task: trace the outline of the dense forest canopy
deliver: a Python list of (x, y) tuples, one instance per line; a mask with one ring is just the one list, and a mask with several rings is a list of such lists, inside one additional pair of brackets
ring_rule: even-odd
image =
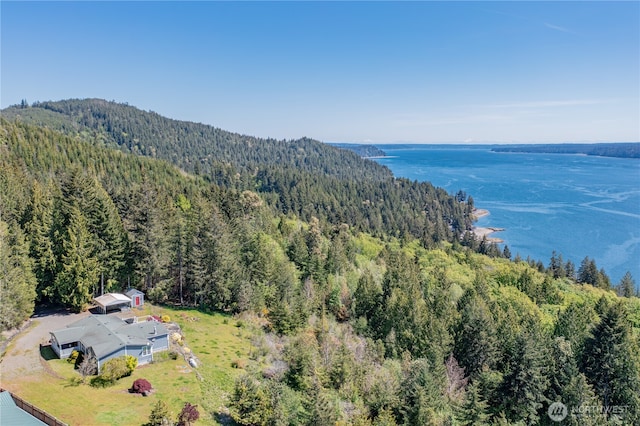
[[(629, 274), (616, 284), (588, 257), (575, 266), (554, 252), (548, 264), (516, 257), (464, 232), (471, 224), (473, 202), (464, 194), (450, 195), (429, 185), (391, 177), (388, 170), (314, 141), (270, 141), (236, 135), (215, 143), (213, 135), (233, 135), (207, 126), (174, 121), (124, 105), (92, 100), (51, 103), (56, 109), (38, 106), (4, 111), (0, 124), (0, 251), (1, 329), (15, 327), (32, 313), (35, 303), (54, 303), (80, 312), (101, 292), (137, 287), (155, 302), (242, 314), (255, 323), (254, 363), (237, 382), (229, 399), (229, 415), (240, 425), (308, 424), (409, 425), (554, 424), (547, 412), (553, 402), (562, 402), (570, 411), (565, 424), (640, 424), (640, 301), (634, 293), (635, 282)], [(354, 170), (348, 173), (323, 162), (344, 157)], [(587, 407), (618, 407), (601, 411)], [(220, 407), (204, 407), (213, 414)]]
[(427, 244), (444, 240), (453, 241), (470, 229), (473, 221), (471, 214), (472, 206), (454, 202), (447, 192), (428, 183), (394, 178), (389, 170), (373, 161), (360, 158), (356, 153), (339, 149), (311, 139), (285, 140), (264, 139), (236, 134), (203, 124), (173, 120), (123, 104), (96, 99), (39, 102), (29, 106), (25, 104), (6, 109), (2, 112), (4, 117), (59, 130), (74, 138), (85, 138), (108, 147), (117, 147), (122, 151), (166, 160), (186, 171), (200, 176), (223, 187), (255, 191), (265, 195), (265, 200), (284, 214), (294, 214), (307, 221), (314, 217), (334, 224), (343, 222), (358, 229), (380, 235), (384, 234), (420, 238)]

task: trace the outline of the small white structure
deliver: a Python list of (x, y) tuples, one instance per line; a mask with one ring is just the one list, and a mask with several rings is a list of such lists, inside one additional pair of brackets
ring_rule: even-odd
[(132, 308), (144, 306), (144, 293), (136, 289), (132, 289), (134, 288), (128, 290), (125, 294), (127, 296), (131, 299), (131, 306)]
[(110, 311), (121, 310), (124, 308), (129, 308), (132, 302), (131, 298), (123, 294), (117, 293), (107, 293), (103, 295), (95, 298), (94, 297), (94, 301), (101, 313), (106, 314)]

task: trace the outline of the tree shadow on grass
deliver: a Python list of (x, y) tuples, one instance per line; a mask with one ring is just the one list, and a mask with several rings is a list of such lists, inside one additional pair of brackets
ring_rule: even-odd
[(65, 388), (72, 387), (77, 387), (84, 383), (84, 381), (79, 377), (73, 377), (69, 379), (68, 379), (66, 384), (64, 386)]
[(230, 415), (229, 413), (223, 412), (216, 412), (218, 413), (214, 413), (214, 417), (216, 420), (220, 425), (228, 426), (232, 426), (239, 425), (233, 419)]

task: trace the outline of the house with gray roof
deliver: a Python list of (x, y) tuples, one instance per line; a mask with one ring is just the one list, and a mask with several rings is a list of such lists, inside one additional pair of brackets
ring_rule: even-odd
[(102, 364), (109, 359), (127, 355), (135, 356), (138, 360), (138, 364), (142, 365), (152, 361), (154, 353), (169, 349), (168, 329), (161, 323), (156, 321), (146, 321), (129, 323), (115, 316), (103, 315), (92, 315), (73, 323), (62, 329), (50, 332), (52, 349), (60, 359), (68, 358), (75, 349), (96, 361), (99, 373)]

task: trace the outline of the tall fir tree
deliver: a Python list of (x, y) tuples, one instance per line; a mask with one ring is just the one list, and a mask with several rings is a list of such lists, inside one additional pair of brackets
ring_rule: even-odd
[(43, 185), (34, 180), (32, 191), (29, 219), (26, 226), (30, 247), (30, 254), (34, 262), (34, 270), (37, 280), (37, 298), (42, 301), (50, 301), (54, 294), (54, 283), (58, 267), (55, 248), (54, 227), (54, 186), (50, 181)]
[(87, 227), (87, 221), (77, 205), (72, 205), (69, 214), (69, 224), (62, 243), (61, 265), (60, 270), (56, 277), (55, 288), (56, 297), (59, 302), (77, 312), (83, 311), (92, 298), (92, 291), (98, 281), (100, 270), (98, 259), (93, 254), (94, 241)]
[(94, 237), (95, 244), (93, 250), (93, 254), (98, 260), (100, 268), (101, 292), (107, 292), (116, 289), (124, 288), (126, 257), (128, 253), (128, 239), (118, 211), (111, 197), (97, 180), (92, 180), (90, 190), (95, 193), (92, 204), (85, 207), (90, 231)]
[(640, 424), (640, 354), (638, 341), (632, 330), (627, 311), (622, 301), (604, 303), (601, 299), (600, 307), (603, 311), (601, 319), (594, 329), (592, 337), (587, 340), (583, 356), (583, 371), (602, 403), (604, 407), (626, 407), (623, 420), (629, 424)]
[(619, 283), (616, 287), (616, 291), (619, 296), (629, 298), (634, 296), (636, 288), (635, 282), (630, 272), (628, 270), (621, 279)]
[[(552, 374), (550, 374), (549, 403), (560, 402), (566, 406), (569, 414), (563, 423), (574, 426), (588, 426), (597, 424), (599, 420), (589, 416), (576, 415), (582, 407), (593, 407), (601, 405), (583, 373), (579, 371), (577, 360), (571, 346), (571, 342), (562, 337), (556, 337), (553, 342), (551, 350)], [(552, 420), (547, 422), (543, 415), (543, 424), (553, 424)]]
[(144, 177), (142, 183), (131, 188), (123, 197), (123, 219), (124, 225), (130, 236), (132, 280), (133, 285), (137, 286), (144, 291), (150, 291), (150, 297), (163, 301), (166, 297), (166, 292), (161, 288), (155, 288), (167, 279), (170, 259), (168, 250), (169, 244), (169, 236), (163, 224), (165, 219), (164, 208), (165, 204), (152, 183)]
[(503, 398), (502, 408), (512, 422), (521, 421), (528, 425), (534, 425), (538, 424), (543, 406), (548, 402), (545, 394), (549, 385), (548, 370), (548, 356), (541, 334), (525, 332), (518, 336), (515, 352), (509, 358), (508, 371), (504, 378), (501, 391)]
[(481, 297), (475, 295), (461, 306), (461, 316), (455, 331), (455, 348), (454, 353), (461, 366), (465, 368), (465, 372), (472, 377), (476, 377), (482, 370), (495, 368), (500, 357), (500, 352), (495, 322), (487, 305)]
[(32, 270), (32, 262), (29, 256), (28, 244), (24, 241), (24, 234), (16, 222), (8, 224), (0, 219), (0, 332), (18, 326), (33, 313), (36, 293), (36, 278)]
[(582, 261), (578, 270), (577, 275), (577, 281), (582, 284), (589, 284), (594, 286), (598, 286), (599, 278), (599, 272), (596, 265), (595, 261), (587, 256)]
[(489, 418), (489, 403), (484, 399), (477, 383), (470, 383), (467, 387), (464, 401), (457, 413), (458, 420), (462, 426), (482, 426), (488, 424)]

